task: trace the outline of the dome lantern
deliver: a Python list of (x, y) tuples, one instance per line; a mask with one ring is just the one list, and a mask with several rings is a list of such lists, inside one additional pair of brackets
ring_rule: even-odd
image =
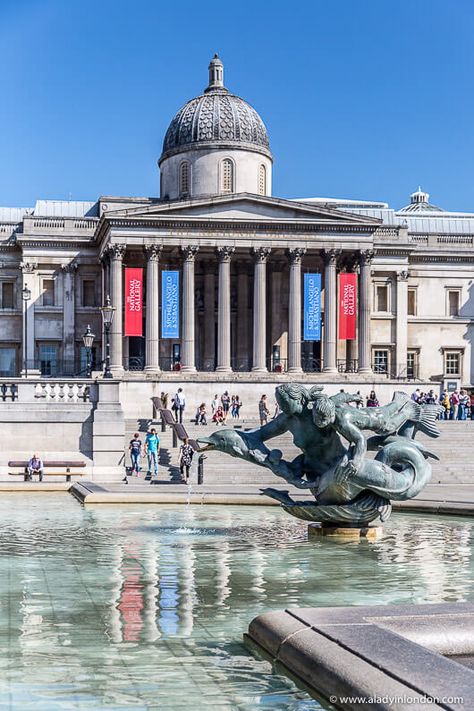
[[(229, 91), (224, 85), (224, 65), (216, 53), (209, 63), (209, 84), (202, 94), (188, 101), (176, 114), (169, 126), (165, 135), (162, 154), (158, 162), (161, 173), (161, 198), (170, 200), (223, 193), (246, 192), (267, 195), (271, 195), (271, 179), (272, 159), (266, 127), (256, 110), (243, 99)], [(233, 177), (229, 182), (229, 170)]]
[(209, 82), (208, 86), (205, 90), (205, 93), (215, 90), (220, 90), (224, 89), (224, 82), (223, 78), (224, 74), (224, 66), (217, 53), (216, 53), (213, 58), (210, 62), (208, 69), (209, 69)]

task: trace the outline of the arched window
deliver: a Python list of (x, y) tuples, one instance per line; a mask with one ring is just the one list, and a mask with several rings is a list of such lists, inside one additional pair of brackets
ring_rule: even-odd
[(266, 195), (266, 169), (265, 165), (261, 164), (259, 167), (258, 178), (258, 194), (262, 195)]
[(230, 193), (234, 192), (234, 165), (231, 159), (224, 159), (222, 162), (222, 174), (221, 178), (222, 192), (226, 193)]
[(180, 164), (179, 181), (179, 193), (182, 198), (188, 195), (190, 191), (190, 167), (188, 161), (184, 161)]

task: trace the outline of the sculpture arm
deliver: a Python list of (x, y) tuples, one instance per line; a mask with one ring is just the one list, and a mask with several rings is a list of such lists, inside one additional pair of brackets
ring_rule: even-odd
[(367, 450), (366, 442), (361, 430), (346, 418), (345, 418), (340, 421), (335, 423), (335, 427), (340, 435), (341, 435), (348, 441), (355, 446), (355, 450), (351, 462), (358, 469), (362, 463)]
[(339, 404), (355, 402), (363, 402), (363, 399), (361, 395), (347, 393), (339, 393), (329, 398), (334, 401), (336, 405)]
[(288, 419), (289, 419), (286, 415), (282, 413), (269, 423), (250, 433), (254, 437), (258, 438), (258, 440), (262, 442), (280, 435), (289, 430)]

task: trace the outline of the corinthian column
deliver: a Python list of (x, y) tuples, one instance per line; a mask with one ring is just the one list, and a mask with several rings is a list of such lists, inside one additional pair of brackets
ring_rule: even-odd
[(408, 271), (404, 270), (397, 273), (396, 313), (396, 377), (407, 377), (407, 349), (408, 341), (407, 326), (408, 304)]
[(189, 245), (181, 249), (183, 257), (183, 332), (181, 354), (181, 370), (187, 372), (193, 372), (196, 370), (195, 365), (195, 299), (194, 276), (194, 262), (198, 247), (194, 245)]
[(63, 279), (63, 359), (64, 360), (65, 372), (70, 374), (74, 372), (75, 350), (75, 273), (78, 265), (74, 262), (62, 265)]
[(289, 249), (290, 267), (289, 290), (288, 340), (288, 371), (294, 373), (298, 373), (302, 372), (301, 361), (301, 263), (306, 250), (302, 248)]
[(336, 275), (337, 259), (341, 252), (341, 250), (332, 249), (324, 251), (325, 268), (324, 279), (324, 329), (323, 360), (323, 372), (332, 373), (337, 373), (337, 364), (336, 360), (337, 354), (337, 288)]
[(147, 261), (146, 272), (146, 331), (145, 354), (145, 371), (149, 373), (160, 373), (159, 354), (159, 261), (162, 250), (162, 245), (152, 245), (145, 247)]
[(371, 265), (374, 255), (374, 251), (370, 250), (366, 250), (360, 252), (360, 267), (359, 330), (358, 336), (359, 356), (358, 372), (363, 373), (372, 373), (371, 360), (370, 321), (370, 277)]
[(266, 361), (266, 263), (271, 251), (268, 247), (259, 247), (252, 250), (255, 259), (254, 278), (254, 293), (253, 334), (253, 364), (252, 371), (257, 372), (267, 372)]
[(205, 263), (204, 268), (204, 296), (203, 351), (204, 370), (211, 371), (215, 369), (215, 273), (215, 263), (211, 261)]
[(231, 297), (230, 286), (230, 261), (235, 248), (228, 246), (217, 247), (216, 253), (219, 261), (218, 286), (218, 338), (217, 361), (216, 371), (223, 372), (231, 372), (231, 305), (230, 301)]
[(119, 376), (123, 374), (123, 296), (122, 273), (123, 259), (126, 249), (126, 244), (114, 244), (109, 247), (110, 263), (110, 292), (111, 304), (116, 309), (110, 330), (110, 367), (114, 376)]

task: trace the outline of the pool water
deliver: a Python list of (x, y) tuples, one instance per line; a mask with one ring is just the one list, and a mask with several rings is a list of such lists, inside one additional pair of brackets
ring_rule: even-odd
[(323, 708), (284, 677), (272, 674), (271, 665), (252, 656), (241, 641), (251, 619), (264, 611), (292, 606), (320, 606), (413, 603), (474, 600), (472, 548), (473, 525), (469, 520), (396, 514), (387, 522), (384, 538), (376, 543), (339, 543), (329, 540), (307, 542), (306, 525), (274, 507), (108, 505), (84, 508), (67, 494), (3, 495), (0, 501), (0, 709), (50, 711), (76, 709), (188, 709), (306, 711)]

